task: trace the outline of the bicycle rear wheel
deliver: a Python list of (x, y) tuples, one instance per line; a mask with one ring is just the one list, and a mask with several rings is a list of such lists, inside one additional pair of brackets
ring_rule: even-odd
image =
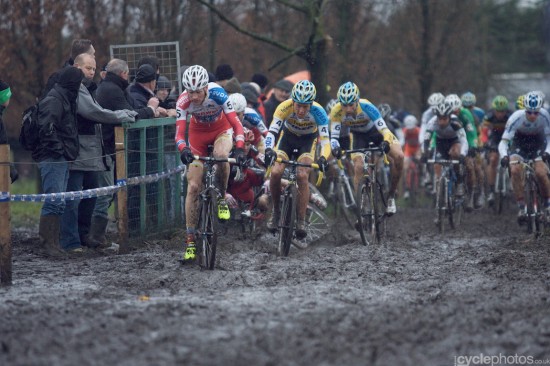
[(536, 193), (535, 188), (531, 186), (533, 182), (526, 181), (526, 187), (528, 187), (527, 198), (526, 207), (527, 205), (527, 231), (529, 234), (536, 233), (536, 196), (535, 198)]
[(326, 214), (313, 204), (308, 204), (305, 218), (307, 235), (304, 239), (300, 241), (295, 238), (294, 237), (292, 243), (296, 246), (300, 248), (304, 248), (308, 245), (324, 237), (330, 230), (329, 224), (329, 220)]
[(281, 214), (279, 226), (279, 235), (278, 256), (288, 256), (293, 236), (296, 217), (296, 205), (297, 195), (296, 186), (291, 184), (285, 188), (281, 210)]
[(337, 219), (341, 215), (346, 221), (350, 228), (354, 229), (352, 206), (350, 208), (346, 207), (346, 202), (350, 202), (353, 197), (349, 197), (346, 201), (347, 192), (346, 194), (346, 187), (342, 184), (338, 184), (336, 195), (337, 200), (336, 205)]
[(374, 207), (372, 191), (372, 184), (369, 179), (371, 178), (363, 177), (360, 181), (359, 189), (356, 200), (357, 207), (356, 212), (357, 216), (357, 220), (356, 228), (359, 232), (362, 243), (366, 246), (374, 242), (373, 238), (376, 234), (374, 211)]
[(379, 245), (382, 241), (382, 237), (385, 235), (386, 229), (385, 211), (386, 205), (384, 195), (385, 195), (383, 186), (377, 182), (373, 186), (373, 191), (374, 229), (374, 235), (371, 235)]
[(200, 263), (201, 267), (212, 271), (215, 267), (218, 231), (217, 194), (214, 189), (210, 189), (205, 193), (206, 199), (202, 201), (198, 224), (200, 243)]

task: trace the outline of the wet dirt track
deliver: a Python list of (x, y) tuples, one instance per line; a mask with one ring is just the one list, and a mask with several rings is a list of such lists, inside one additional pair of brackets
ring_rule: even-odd
[(0, 289), (0, 365), (369, 365), (454, 365), (456, 355), (524, 355), (543, 360), (550, 358), (550, 240), (526, 241), (527, 236), (516, 224), (512, 213), (498, 219), (487, 212), (478, 212), (466, 218), (467, 226), (440, 237), (432, 223), (433, 213), (426, 209), (402, 209), (390, 221), (392, 229), (387, 246), (374, 250), (361, 246), (357, 234), (340, 235), (336, 229), (322, 242), (303, 250), (292, 249), (288, 259), (275, 256), (275, 238), (267, 234), (253, 240), (241, 240), (231, 233), (221, 238), (218, 269), (212, 272), (183, 266), (177, 261), (181, 251), (179, 240), (151, 241), (138, 246), (129, 255), (114, 255), (56, 261), (40, 257), (36, 239), (27, 239), (25, 233), (14, 233), (13, 287)]

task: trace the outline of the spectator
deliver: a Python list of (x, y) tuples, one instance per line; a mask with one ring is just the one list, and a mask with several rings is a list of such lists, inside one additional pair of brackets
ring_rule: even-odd
[(251, 83), (254, 83), (259, 86), (258, 94), (259, 92), (258, 105), (257, 110), (264, 120), (265, 121), (266, 120), (266, 116), (264, 103), (267, 98), (266, 99), (265, 92), (265, 88), (268, 84), (268, 80), (266, 76), (262, 74), (254, 74), (252, 77)]
[(168, 113), (168, 116), (175, 117), (176, 113), (175, 109), (176, 105), (176, 100), (170, 97), (172, 88), (172, 84), (167, 77), (160, 75), (157, 84), (157, 89), (156, 96), (159, 100), (159, 106), (166, 109)]
[[(82, 70), (84, 77), (79, 89), (77, 104), (77, 124), (79, 147), (77, 158), (69, 164), (69, 175), (67, 185), (67, 192), (98, 188), (98, 172), (106, 170), (102, 140), (101, 124), (116, 124), (134, 122), (137, 113), (131, 110), (124, 110), (115, 112), (104, 109), (95, 101), (93, 94), (97, 86), (93, 81), (96, 69), (96, 63), (95, 58), (88, 54), (81, 54), (74, 59), (74, 66)], [(94, 209), (96, 198), (90, 198), (82, 200), (75, 199), (67, 201), (61, 222), (61, 234), (60, 243), (62, 248), (72, 254), (84, 253), (83, 246), (97, 248), (100, 244), (89, 239), (89, 235), (92, 214)]]
[[(136, 76), (135, 83), (129, 86), (129, 100), (134, 109), (138, 109), (152, 105), (152, 98), (158, 105), (159, 101), (153, 92), (156, 88), (156, 74), (154, 68), (148, 64), (144, 64), (138, 68)], [(146, 161), (145, 174), (158, 173), (158, 165), (158, 132), (156, 128), (150, 128), (146, 130)], [(128, 154), (128, 165), (127, 170), (129, 178), (140, 175), (140, 140), (139, 131), (131, 129), (128, 133), (128, 149), (134, 151)], [(144, 188), (136, 185), (128, 188), (128, 210), (130, 230), (135, 232), (140, 219), (140, 190)], [(158, 189), (158, 183), (154, 183), (147, 186), (148, 209), (151, 214), (147, 217), (154, 220), (156, 213), (156, 203), (151, 200), (156, 200)], [(168, 115), (166, 110), (161, 107), (156, 107), (155, 117), (165, 117)]]
[[(32, 154), (33, 159), (37, 162), (40, 170), (43, 192), (47, 194), (66, 191), (69, 174), (68, 162), (73, 161), (77, 158), (79, 150), (76, 117), (77, 106), (76, 102), (83, 75), (80, 69), (68, 66), (59, 72), (57, 82), (44, 98), (39, 103), (39, 141)], [(48, 255), (55, 257), (61, 257), (67, 254), (61, 250), (59, 241), (60, 227), (60, 220), (65, 208), (65, 200), (45, 201), (40, 212), (39, 234), (41, 243), (45, 248)]]
[(229, 94), (236, 93), (240, 93), (242, 90), (238, 79), (234, 75), (233, 69), (230, 65), (226, 64), (222, 64), (217, 67), (215, 71), (215, 82), (223, 88)]
[(61, 70), (66, 67), (73, 66), (75, 58), (82, 53), (86, 53), (91, 55), (95, 57), (95, 49), (92, 44), (92, 41), (87, 39), (75, 39), (72, 43), (70, 57), (64, 64), (62, 69), (55, 72), (50, 76), (47, 82), (46, 87), (42, 95), (43, 99), (58, 81), (58, 77)]
[[(133, 109), (128, 100), (125, 92), (129, 85), (128, 81), (129, 77), (129, 69), (126, 61), (119, 59), (113, 59), (106, 65), (106, 75), (103, 81), (99, 86), (96, 92), (97, 101), (103, 108), (114, 111), (129, 109)], [(99, 187), (105, 187), (114, 185), (116, 169), (115, 162), (115, 135), (114, 131), (115, 125), (102, 125), (102, 133), (106, 164), (110, 169), (98, 173), (98, 183)], [(106, 241), (105, 234), (108, 223), (108, 210), (114, 195), (98, 196), (93, 212), (89, 235), (91, 240), (99, 243), (104, 247)], [(153, 118), (155, 113), (156, 105), (155, 100), (151, 99), (151, 105), (135, 110), (138, 114), (136, 118), (143, 119)]]
[(146, 64), (151, 66), (155, 71), (155, 80), (159, 81), (158, 80), (160, 76), (160, 62), (158, 58), (154, 56), (145, 56), (140, 59), (138, 63), (138, 68)]
[(290, 93), (293, 87), (293, 83), (287, 80), (283, 79), (275, 83), (273, 87), (273, 92), (269, 99), (264, 103), (266, 118), (266, 127), (270, 125), (272, 121), (274, 112), (278, 105), (282, 102), (286, 100), (290, 97)]
[[(8, 84), (0, 80), (0, 144), (8, 144), (7, 136), (2, 116), (4, 112), (4, 110), (8, 107), (10, 100), (12, 94), (11, 89)], [(14, 183), (18, 178), (18, 173), (13, 163), (10, 166), (10, 175), (11, 183)]]

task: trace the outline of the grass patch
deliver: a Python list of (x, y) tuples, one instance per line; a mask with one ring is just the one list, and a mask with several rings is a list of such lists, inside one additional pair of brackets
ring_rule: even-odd
[[(40, 211), (42, 207), (42, 202), (10, 202), (11, 222), (12, 228), (16, 228), (27, 227), (31, 228), (37, 226), (39, 221)], [(11, 194), (36, 194), (38, 189), (38, 180), (28, 179), (21, 179), (12, 184), (10, 190)]]

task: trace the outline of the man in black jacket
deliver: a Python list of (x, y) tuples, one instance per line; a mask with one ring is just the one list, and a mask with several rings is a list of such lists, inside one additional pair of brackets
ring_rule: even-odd
[[(98, 103), (104, 108), (114, 111), (128, 109), (133, 109), (128, 100), (125, 92), (128, 87), (129, 69), (126, 61), (119, 59), (113, 59), (106, 65), (106, 75), (104, 79), (100, 84), (96, 92), (96, 98)], [(114, 130), (115, 126), (111, 125), (103, 125), (102, 129), (103, 141), (107, 164), (112, 168), (107, 171), (100, 172), (98, 176), (99, 187), (114, 186), (115, 172), (115, 135)], [(113, 195), (97, 197), (92, 217), (90, 232), (91, 239), (101, 243), (105, 243), (105, 233), (108, 222), (108, 209), (112, 201)], [(148, 100), (147, 106), (135, 110), (138, 114), (136, 118), (141, 119), (147, 119), (154, 118), (158, 102), (157, 98), (153, 98)]]
[[(60, 72), (58, 82), (39, 103), (39, 141), (32, 153), (33, 159), (38, 162), (42, 183), (42, 189), (44, 193), (52, 193), (65, 192), (69, 174), (68, 164), (78, 156), (79, 150), (76, 117), (78, 91), (84, 74), (79, 68), (67, 67)], [(65, 200), (45, 201), (41, 211), (39, 229), (39, 236), (48, 254), (55, 257), (61, 257), (67, 255), (61, 250), (59, 241), (60, 227), (60, 220), (65, 208)]]

